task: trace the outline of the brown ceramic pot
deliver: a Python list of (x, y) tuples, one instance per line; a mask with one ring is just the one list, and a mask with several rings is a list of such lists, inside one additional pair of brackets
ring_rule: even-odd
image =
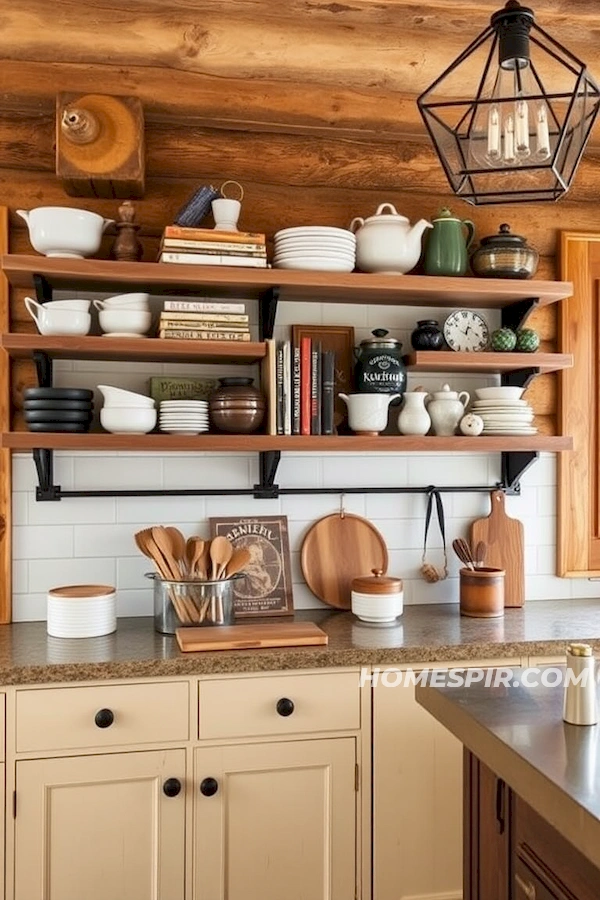
[(209, 411), (211, 422), (217, 430), (229, 433), (236, 433), (241, 434), (254, 432), (261, 426), (265, 415), (266, 405), (265, 398), (258, 389), (253, 386), (253, 379), (245, 377), (228, 377), (219, 379), (220, 386), (211, 396), (209, 400)]
[(466, 568), (461, 568), (459, 573), (460, 581), (460, 614), (466, 616), (487, 618), (504, 616), (504, 587), (505, 571), (497, 568), (482, 567), (474, 570)]

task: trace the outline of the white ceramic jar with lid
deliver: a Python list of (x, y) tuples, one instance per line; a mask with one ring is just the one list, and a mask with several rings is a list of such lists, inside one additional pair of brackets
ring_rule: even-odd
[(372, 576), (362, 576), (354, 578), (351, 585), (351, 605), (352, 611), (361, 621), (379, 625), (393, 624), (403, 611), (403, 584), (400, 578), (385, 575), (381, 569), (372, 569)]
[(116, 617), (116, 592), (114, 587), (103, 585), (70, 585), (50, 589), (47, 598), (47, 631), (50, 636), (65, 638), (85, 638), (101, 636), (114, 632), (117, 626)]

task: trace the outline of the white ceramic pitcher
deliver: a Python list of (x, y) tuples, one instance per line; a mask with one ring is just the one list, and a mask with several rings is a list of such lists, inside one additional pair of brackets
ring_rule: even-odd
[(450, 436), (455, 434), (470, 399), (469, 393), (465, 391), (459, 393), (451, 390), (449, 384), (444, 384), (441, 391), (431, 393), (432, 398), (428, 403), (427, 408), (435, 434), (439, 436)]
[(369, 435), (377, 435), (386, 428), (388, 417), (388, 408), (391, 401), (400, 397), (400, 394), (372, 393), (359, 393), (347, 395), (339, 392), (338, 396), (346, 403), (348, 410), (349, 425), (352, 431), (358, 434)]
[(427, 434), (431, 425), (431, 420), (425, 405), (425, 401), (429, 394), (424, 391), (408, 391), (404, 393), (404, 399), (403, 406), (398, 418), (398, 428), (401, 434), (406, 435), (422, 436)]

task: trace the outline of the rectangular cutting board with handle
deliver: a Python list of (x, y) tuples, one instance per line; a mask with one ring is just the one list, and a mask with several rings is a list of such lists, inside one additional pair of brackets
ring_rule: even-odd
[(247, 649), (309, 645), (324, 645), (328, 643), (328, 635), (314, 623), (292, 623), (245, 624), (229, 626), (188, 627), (177, 629), (176, 636), (180, 649), (185, 652), (213, 651), (231, 649)]
[(473, 551), (479, 541), (483, 541), (487, 547), (484, 565), (505, 569), (505, 607), (522, 607), (525, 599), (524, 534), (523, 523), (507, 515), (505, 509), (505, 497), (503, 491), (493, 491), (490, 496), (491, 502), (491, 513), (487, 518), (479, 519), (471, 524), (471, 546)]

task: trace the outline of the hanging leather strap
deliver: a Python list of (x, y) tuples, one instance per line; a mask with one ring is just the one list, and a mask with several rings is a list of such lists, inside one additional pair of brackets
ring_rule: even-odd
[(443, 543), (444, 563), (444, 574), (447, 574), (447, 557), (446, 546), (445, 519), (441, 495), (435, 486), (429, 486), (427, 493), (428, 498), (426, 511), (423, 552), (422, 560), (425, 562), (426, 554), (428, 533), (432, 516), (434, 499), (435, 500), (436, 510), (439, 528)]

